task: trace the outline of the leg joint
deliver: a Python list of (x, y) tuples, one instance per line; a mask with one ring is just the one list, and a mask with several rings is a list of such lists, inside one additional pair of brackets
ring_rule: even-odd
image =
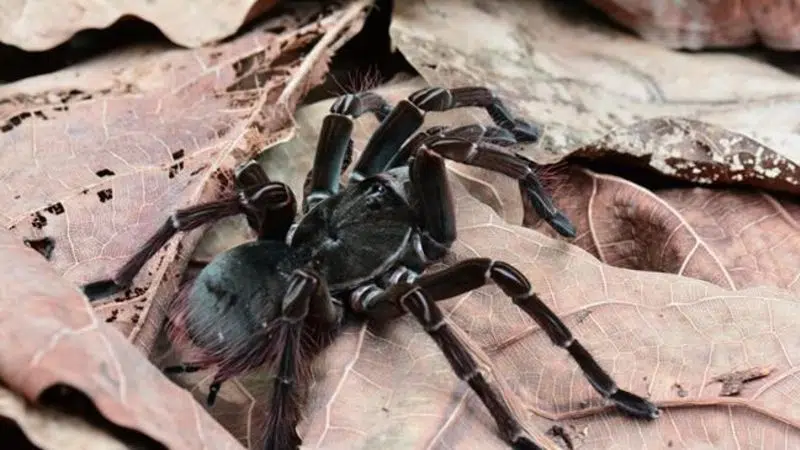
[(413, 93), (408, 97), (408, 101), (420, 109), (427, 112), (434, 111), (444, 111), (454, 107), (453, 96), (450, 91), (450, 90), (438, 87), (429, 87)]
[(491, 278), (503, 291), (508, 296), (515, 300), (525, 298), (530, 295), (532, 287), (527, 278), (517, 269), (511, 265), (502, 261), (494, 261), (491, 265), (487, 273)]

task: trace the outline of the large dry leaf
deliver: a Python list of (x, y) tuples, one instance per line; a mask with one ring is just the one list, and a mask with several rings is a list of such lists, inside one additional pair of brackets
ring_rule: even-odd
[[(0, 92), (4, 120), (0, 161), (0, 199), (2, 223), (22, 239), (37, 242), (48, 238), (54, 245), (50, 258), (57, 271), (77, 284), (111, 276), (164, 221), (177, 208), (213, 198), (230, 183), (229, 173), (236, 164), (292, 134), (291, 114), (302, 95), (323, 77), (330, 54), (358, 29), (365, 3), (360, 1), (319, 16), (318, 6), (296, 8), (231, 42), (198, 50), (140, 50), (49, 76), (4, 86)], [(149, 350), (163, 319), (162, 299), (172, 297), (185, 252), (190, 252), (200, 235), (198, 231), (168, 245), (142, 270), (129, 291), (96, 308), (107, 321), (113, 321), (137, 345)]]
[(33, 0), (4, 0), (0, 13), (0, 41), (30, 51), (43, 51), (69, 40), (76, 33), (85, 29), (105, 28), (124, 17), (136, 17), (154, 24), (170, 39), (177, 44), (189, 47), (196, 47), (223, 39), (235, 33), (244, 22), (274, 7), (279, 0), (235, 0), (222, 2), (213, 0), (182, 0), (158, 1), (113, 0), (100, 2), (87, 0), (53, 0), (44, 2)]
[[(0, 141), (4, 150), (0, 156), (0, 217), (4, 226), (13, 231), (16, 245), (24, 242), (47, 256), (54, 270), (75, 285), (110, 276), (176, 208), (211, 199), (230, 183), (229, 173), (236, 164), (293, 134), (292, 114), (299, 99), (324, 76), (331, 54), (360, 29), (369, 2), (357, 1), (333, 7), (308, 4), (289, 9), (245, 35), (224, 44), (198, 50), (134, 49), (51, 75), (0, 87)], [(112, 422), (142, 430), (175, 448), (199, 448), (168, 434), (185, 431), (184, 439), (205, 439), (202, 422), (193, 402), (166, 409), (156, 399), (170, 397), (158, 383), (173, 388), (162, 376), (138, 373), (150, 366), (128, 347), (96, 337), (97, 321), (112, 322), (123, 335), (111, 333), (118, 342), (126, 339), (149, 354), (162, 324), (165, 310), (160, 302), (173, 296), (182, 269), (202, 230), (176, 238), (141, 271), (130, 290), (96, 307), (97, 320), (82, 295), (71, 290), (72, 301), (61, 290), (44, 299), (56, 306), (43, 306), (27, 291), (4, 291), (0, 302), (14, 326), (4, 326), (2, 379), (9, 387), (33, 401), (58, 382), (83, 391)], [(23, 283), (47, 289), (49, 282), (22, 265), (17, 272), (3, 269), (4, 285)], [(3, 264), (15, 261), (13, 254), (2, 254)]]
[[(58, 275), (47, 261), (6, 230), (0, 230), (0, 272), (3, 278), (0, 290), (0, 341), (4, 345), (0, 355), (0, 377), (7, 386), (31, 402), (47, 401), (71, 412), (82, 407), (73, 390), (77, 388), (111, 423), (141, 432), (170, 449), (195, 449), (199, 448), (234, 449), (239, 446), (231, 435), (205, 413), (189, 394), (170, 382), (115, 329), (98, 318), (77, 289)], [(58, 448), (35, 423), (30, 422), (36, 418), (5, 406), (2, 414), (17, 421), (30, 437), (45, 448)], [(70, 419), (56, 416), (57, 422), (47, 422), (53, 427), (64, 429), (58, 434), (63, 437), (70, 430)]]
[[(800, 443), (800, 409), (791, 392), (797, 389), (800, 340), (793, 326), (800, 314), (800, 304), (790, 292), (769, 287), (734, 292), (690, 277), (620, 269), (605, 264), (573, 245), (507, 222), (465, 190), (459, 179), (469, 186), (477, 181), (462, 166), (452, 165), (452, 186), (456, 195), (460, 238), (448, 263), (475, 255), (502, 259), (517, 265), (530, 277), (539, 292), (623, 386), (653, 399), (666, 409), (663, 417), (654, 423), (632, 421), (603, 404), (564, 351), (553, 347), (547, 337), (494, 286), (443, 302), (451, 320), (494, 376), (526, 422), (529, 431), (550, 449), (567, 445), (556, 434), (566, 434), (576, 448), (733, 448), (746, 442), (749, 448), (792, 448)], [(436, 346), (412, 319), (405, 317), (386, 327), (354, 324), (317, 360), (314, 386), (300, 430), (306, 449), (418, 448), (507, 449), (496, 435), (496, 426), (466, 385), (458, 381)], [(273, 178), (283, 179), (298, 189), (311, 164), (318, 130), (330, 100), (298, 110), (298, 138), (265, 153), (265, 167)], [(244, 441), (258, 431), (269, 374), (256, 373), (222, 388), (223, 406), (209, 411)], [(470, 110), (459, 113), (431, 114), (429, 124), (463, 123), (488, 120), (483, 112)], [(713, 380), (739, 370), (771, 368), (768, 377), (737, 384), (734, 378), (724, 385)], [(207, 235), (202, 257), (233, 244), (228, 226)], [(212, 372), (179, 379), (200, 400), (204, 399)], [(376, 89), (394, 103), (425, 83), (415, 82)], [(355, 147), (361, 149), (376, 122), (366, 117), (356, 125)], [(738, 397), (720, 396), (732, 388), (741, 389)]]

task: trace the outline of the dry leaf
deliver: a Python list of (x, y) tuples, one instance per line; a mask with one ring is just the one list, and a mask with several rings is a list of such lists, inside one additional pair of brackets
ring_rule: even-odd
[[(331, 53), (358, 30), (366, 3), (360, 1), (321, 15), (318, 7), (306, 5), (275, 18), (238, 39), (217, 46), (195, 50), (139, 50), (49, 76), (27, 80), (0, 88), (0, 107), (5, 118), (0, 190), (3, 223), (22, 240), (37, 242), (48, 237), (53, 245), (51, 263), (69, 280), (79, 284), (110, 277), (165, 220), (177, 208), (216, 197), (229, 181), (228, 173), (237, 163), (292, 135), (291, 113), (301, 96), (322, 79)], [(162, 323), (164, 311), (160, 301), (173, 296), (185, 257), (201, 234), (191, 233), (165, 247), (138, 275), (130, 290), (95, 308), (107, 322), (114, 322), (134, 344), (149, 352)]]
[(800, 10), (796, 1), (766, 0), (726, 0), (720, 1), (698, 0), (669, 0), (658, 2), (639, 0), (589, 0), (592, 4), (604, 11), (617, 21), (633, 29), (646, 39), (671, 47), (697, 49), (708, 47), (724, 47), (745, 46), (761, 43), (769, 47), (782, 50), (800, 50)]
[(49, 49), (66, 41), (79, 31), (86, 29), (105, 28), (124, 17), (136, 17), (156, 25), (167, 37), (177, 44), (189, 47), (197, 47), (223, 39), (235, 33), (243, 23), (274, 7), (281, 0), (237, 0), (222, 2), (211, 0), (193, 0), (151, 1), (117, 0), (99, 2), (86, 0), (54, 0), (43, 2), (32, 0), (5, 0), (0, 13), (0, 41), (29, 51), (40, 51)]
[[(0, 273), (3, 278), (0, 290), (0, 339), (5, 345), (0, 355), (0, 377), (7, 386), (30, 402), (48, 402), (70, 411), (81, 407), (71, 389), (62, 389), (58, 386), (68, 386), (81, 392), (111, 423), (141, 432), (171, 449), (222, 448), (237, 448), (238, 444), (231, 435), (205, 413), (189, 394), (173, 384), (117, 331), (96, 316), (81, 293), (57, 274), (49, 263), (36, 252), (25, 247), (16, 237), (4, 230), (0, 230)], [(19, 414), (10, 416), (25, 426), (30, 424)]]
[[(29, 441), (28, 445), (35, 443), (36, 447), (43, 449), (78, 450), (124, 450), (129, 448), (115, 438), (109, 433), (78, 418), (59, 411), (26, 402), (21, 396), (0, 385), (0, 416), (13, 420), (18, 425), (20, 430)], [(9, 434), (3, 433), (6, 445), (8, 445)], [(13, 448), (21, 448), (21, 445)]]

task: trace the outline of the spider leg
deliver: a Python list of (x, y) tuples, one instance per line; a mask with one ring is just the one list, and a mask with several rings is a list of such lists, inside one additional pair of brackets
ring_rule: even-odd
[(191, 373), (199, 371), (206, 369), (206, 366), (198, 363), (182, 363), (178, 365), (165, 367), (162, 371), (166, 374), (176, 374)]
[[(169, 366), (162, 369), (163, 373), (168, 375), (171, 374), (177, 374), (192, 373), (204, 370), (208, 368), (208, 366), (200, 363), (182, 363), (175, 366)], [(215, 377), (209, 387), (209, 391), (206, 402), (209, 407), (214, 405), (217, 396), (222, 384), (223, 384), (226, 379)]]
[(518, 142), (535, 142), (540, 134), (536, 127), (512, 116), (501, 100), (490, 90), (484, 87), (463, 87), (448, 89), (437, 87), (429, 87), (414, 92), (405, 100), (400, 101), (375, 131), (368, 142), (351, 175), (351, 181), (357, 181), (385, 170), (394, 155), (403, 144), (424, 123), (424, 117), (427, 112), (447, 110), (464, 107), (482, 107), (486, 110), (496, 125), (510, 131)]
[(444, 255), (456, 239), (457, 235), (454, 203), (447, 179), (446, 167), (443, 159), (430, 151), (423, 150), (418, 152), (411, 165), (409, 173), (413, 189), (419, 202), (417, 209), (417, 218), (423, 231), (420, 241), (422, 251), (417, 250), (423, 260), (438, 259)]
[(298, 393), (307, 380), (310, 361), (307, 354), (309, 343), (302, 338), (310, 333), (304, 327), (311, 326), (329, 331), (334, 330), (341, 320), (342, 307), (332, 300), (323, 279), (311, 270), (299, 269), (292, 274), (289, 286), (282, 300), (281, 316), (268, 325), (268, 334), (270, 342), (266, 360), (273, 363), (277, 371), (273, 389), (269, 416), (266, 422), (266, 441), (263, 448), (267, 450), (295, 449), (302, 441), (295, 430), (300, 417), (301, 402)]
[(480, 167), (501, 173), (518, 180), (537, 213), (541, 217), (560, 234), (566, 237), (573, 237), (577, 234), (575, 228), (567, 216), (557, 209), (548, 193), (546, 192), (530, 166), (530, 161), (520, 155), (510, 151), (503, 146), (484, 140), (465, 139), (457, 136), (447, 135), (443, 137), (435, 137), (423, 142), (418, 151), (428, 150), (437, 154), (442, 157), (465, 164)]
[(614, 402), (619, 409), (636, 417), (654, 419), (660, 415), (659, 409), (649, 401), (627, 391), (620, 389), (608, 373), (603, 370), (593, 357), (572, 334), (565, 324), (559, 318), (532, 290), (531, 282), (518, 269), (507, 263), (486, 258), (475, 258), (462, 261), (442, 271), (419, 277), (414, 283), (434, 300), (441, 300), (459, 295), (481, 287), (489, 282), (494, 282), (520, 308), (524, 311), (543, 329), (554, 344), (567, 350), (580, 367), (590, 383), (598, 393)]
[(509, 146), (518, 143), (512, 132), (502, 128), (491, 126), (487, 126), (480, 124), (473, 124), (450, 129), (442, 126), (434, 126), (420, 132), (411, 137), (391, 158), (384, 169), (387, 170), (407, 164), (408, 160), (427, 142), (439, 138), (443, 138), (449, 136), (462, 138), (475, 141), (482, 140), (501, 146)]
[[(246, 215), (248, 222), (262, 239), (282, 239), (286, 234), (294, 218), (295, 210), (294, 196), (288, 186), (282, 183), (268, 181), (262, 169), (254, 161), (243, 166), (237, 173), (237, 184), (238, 194), (216, 201), (192, 206), (175, 211), (161, 226), (115, 274), (111, 279), (102, 280), (86, 284), (81, 288), (90, 301), (108, 296), (127, 288), (147, 261), (179, 231), (189, 231), (222, 218), (242, 213)], [(263, 179), (257, 182), (255, 180), (263, 175)]]
[(392, 109), (382, 97), (370, 92), (339, 96), (330, 109), (330, 114), (323, 120), (312, 170), (309, 181), (309, 193), (305, 197), (303, 203), (303, 210), (307, 211), (326, 198), (336, 193), (339, 188), (339, 179), (348, 157), (352, 158), (352, 138), (353, 120), (366, 113), (373, 113), (379, 121), (383, 121)]
[(488, 382), (480, 370), (474, 358), (466, 347), (456, 335), (444, 319), (442, 311), (423, 289), (417, 284), (401, 283), (392, 286), (384, 291), (376, 287), (352, 297), (355, 309), (379, 320), (386, 317), (387, 311), (394, 310), (409, 312), (414, 316), (440, 348), (459, 379), (466, 381), (487, 408), (497, 424), (502, 438), (516, 450), (538, 450), (542, 448), (529, 438), (499, 390)]
[(639, 418), (654, 419), (660, 416), (660, 410), (648, 400), (619, 388), (616, 383), (599, 365), (587, 350), (576, 340), (563, 322), (531, 290), (531, 284), (523, 274), (509, 264), (484, 258), (475, 258), (460, 262), (442, 271), (417, 277), (409, 270), (403, 271), (395, 284), (384, 290), (375, 285), (368, 285), (357, 290), (349, 297), (353, 310), (381, 321), (408, 311), (412, 314), (441, 349), (457, 376), (468, 383), (487, 408), (497, 423), (502, 436), (513, 448), (528, 449), (541, 448), (528, 438), (499, 391), (488, 383), (467, 348), (453, 332), (436, 302), (474, 290), (490, 282), (495, 282), (512, 301), (538, 323), (554, 344), (567, 350), (580, 367), (587, 379), (597, 392), (614, 403), (622, 411)]

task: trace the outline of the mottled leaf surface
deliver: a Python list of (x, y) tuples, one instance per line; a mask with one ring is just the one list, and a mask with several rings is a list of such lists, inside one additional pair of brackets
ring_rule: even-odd
[(87, 396), (107, 419), (116, 424), (139, 430), (172, 448), (236, 448), (239, 444), (203, 412), (190, 396), (163, 377), (147, 360), (165, 317), (162, 301), (172, 297), (187, 258), (203, 230), (177, 237), (142, 270), (130, 290), (91, 307), (76, 288), (80, 284), (111, 276), (150, 234), (177, 208), (216, 198), (229, 184), (234, 165), (291, 136), (294, 127), (291, 117), (299, 99), (324, 76), (331, 54), (360, 29), (368, 2), (349, 2), (325, 9), (309, 4), (289, 9), (232, 41), (194, 51), (162, 47), (134, 48), (57, 73), (0, 87), (0, 221), (7, 230), (3, 230), (0, 308), (4, 311), (0, 377), (9, 388), (33, 402), (60, 393), (53, 385), (65, 385)]
[[(322, 15), (313, 7), (304, 7), (276, 17), (242, 37), (218, 46), (194, 50), (140, 49), (60, 73), (1, 87), (0, 98), (5, 132), (0, 137), (4, 151), (0, 157), (0, 220), (22, 240), (37, 242), (48, 238), (53, 246), (50, 260), (58, 272), (77, 285), (111, 276), (168, 217), (174, 209), (215, 198), (230, 185), (230, 172), (237, 163), (290, 136), (293, 128), (290, 115), (301, 96), (324, 75), (330, 53), (357, 30), (364, 4), (351, 4)], [(141, 271), (130, 290), (97, 307), (97, 311), (107, 322), (114, 322), (131, 341), (149, 351), (164, 316), (160, 301), (173, 295), (186, 250), (190, 252), (201, 233), (192, 233), (174, 240)]]

